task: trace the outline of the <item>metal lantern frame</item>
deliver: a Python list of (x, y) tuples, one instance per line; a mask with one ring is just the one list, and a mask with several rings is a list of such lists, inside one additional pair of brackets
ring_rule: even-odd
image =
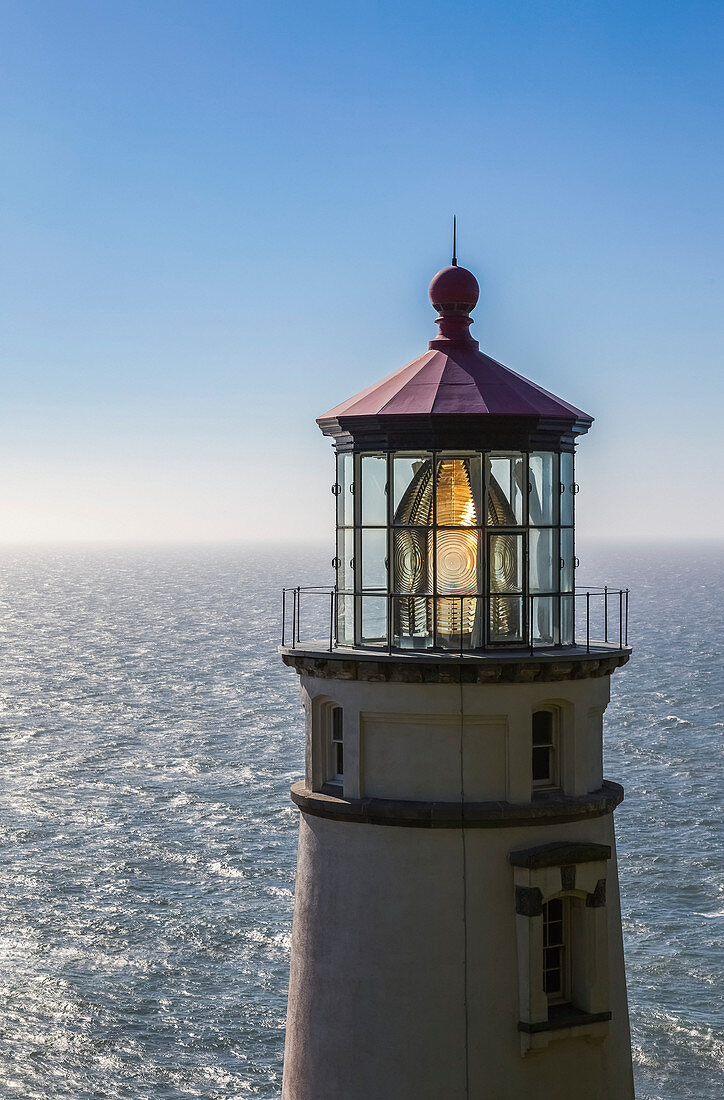
[[(576, 567), (574, 532), (576, 486), (572, 451), (457, 450), (363, 451), (337, 454), (336, 500), (337, 536), (335, 603), (335, 646), (362, 648), (484, 651), (535, 646), (551, 648), (575, 644), (574, 572)], [(440, 586), (437, 571), (437, 547), (441, 532), (462, 529), (462, 525), (438, 525), (436, 485), (442, 463), (462, 458), (480, 473), (478, 522), (463, 529), (476, 533), (480, 583), (475, 590), (458, 594)], [(432, 542), (432, 574), (424, 590), (401, 590), (394, 564), (396, 534), (403, 526), (395, 521), (400, 494), (395, 482), (398, 460), (431, 463), (434, 479), (432, 495), (432, 521), (420, 528)], [(495, 459), (522, 463), (519, 491), (520, 522), (490, 523), (488, 505), (491, 472)], [(501, 537), (520, 540), (521, 583), (518, 589), (501, 591), (491, 581), (492, 550)], [(550, 522), (531, 522), (533, 490), (531, 460), (541, 457), (552, 465)], [(417, 636), (404, 636), (399, 629), (400, 602), (412, 599), (428, 601), (430, 629)], [(536, 578), (530, 543), (543, 532), (550, 532), (553, 583), (544, 588)], [(502, 599), (516, 605), (515, 628), (506, 634), (492, 629), (493, 611)], [(458, 633), (440, 629), (441, 618), (450, 621), (449, 601), (459, 601), (461, 629)], [(465, 632), (461, 626), (469, 612), (473, 600), (478, 630)], [(378, 499), (370, 506), (372, 464), (365, 460), (374, 460)], [(541, 621), (549, 623), (548, 630), (541, 629)]]

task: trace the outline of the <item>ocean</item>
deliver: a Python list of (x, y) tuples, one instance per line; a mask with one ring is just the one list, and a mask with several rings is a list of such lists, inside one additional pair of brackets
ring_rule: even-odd
[[(0, 1096), (27, 1100), (86, 1098), (277, 1098), (280, 1093), (297, 822), (287, 788), (303, 771), (303, 722), (295, 675), (277, 655), (281, 585), (330, 583), (329, 553), (317, 547), (6, 548), (0, 552), (0, 750), (3, 756), (0, 789)], [(724, 1093), (724, 882), (721, 751), (724, 717), (721, 635), (724, 556), (720, 546), (675, 547), (594, 546), (582, 553), (578, 583), (630, 586), (632, 661), (612, 678), (613, 698), (606, 717), (606, 777), (623, 782), (627, 795), (616, 816), (637, 1100), (720, 1100)]]

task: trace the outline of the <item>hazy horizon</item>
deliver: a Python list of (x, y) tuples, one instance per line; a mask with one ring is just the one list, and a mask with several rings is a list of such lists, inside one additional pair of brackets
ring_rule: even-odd
[[(0, 539), (0, 549), (27, 548), (37, 549), (57, 547), (113, 547), (117, 548), (152, 547), (164, 548), (183, 547), (266, 547), (270, 549), (296, 546), (324, 548), (334, 543), (334, 528), (330, 527), (328, 537), (275, 539), (270, 537), (246, 538), (211, 538), (207, 539), (181, 538), (166, 539), (156, 538), (137, 539), (107, 538), (88, 539), (80, 537), (73, 539), (21, 540)], [(627, 538), (623, 536), (588, 535), (576, 532), (576, 545), (580, 548), (607, 546), (622, 548), (629, 545), (659, 547), (683, 548), (688, 546), (724, 548), (724, 537), (702, 538), (649, 538), (643, 535)]]

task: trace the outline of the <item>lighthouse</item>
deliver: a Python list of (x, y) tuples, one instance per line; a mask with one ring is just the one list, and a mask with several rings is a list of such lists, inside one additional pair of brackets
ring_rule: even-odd
[(602, 736), (612, 673), (628, 661), (627, 591), (576, 590), (574, 451), (593, 418), (481, 352), (469, 329), (480, 292), (477, 279), (453, 260), (429, 285), (439, 331), (423, 355), (318, 418), (336, 451), (336, 584), (328, 590), (285, 590), (282, 659), (298, 673), (306, 727), (305, 776), (290, 789), (300, 823), (282, 1100), (626, 1100), (634, 1096), (614, 831), (614, 811), (624, 797), (621, 785), (602, 776)]

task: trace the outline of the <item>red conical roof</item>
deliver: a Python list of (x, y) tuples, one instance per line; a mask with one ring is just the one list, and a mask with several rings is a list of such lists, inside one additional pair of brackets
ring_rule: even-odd
[(451, 440), (455, 438), (457, 421), (461, 434), (459, 446), (473, 429), (484, 447), (487, 436), (494, 437), (496, 447), (505, 442), (506, 426), (517, 432), (517, 441), (511, 438), (511, 449), (519, 449), (521, 433), (536, 444), (536, 433), (544, 432), (549, 442), (557, 437), (572, 447), (573, 437), (588, 430), (594, 418), (481, 352), (468, 330), (472, 322), (468, 312), (476, 305), (478, 286), (476, 278), (464, 268), (452, 266), (438, 273), (431, 282), (430, 297), (439, 312), (440, 335), (430, 342), (428, 351), (392, 374), (330, 410), (316, 421), (324, 433), (337, 437), (377, 439), (380, 445), (400, 446), (400, 440), (414, 438), (417, 446), (423, 444), (426, 431), (433, 434), (429, 446), (440, 446), (440, 431)]
[(384, 379), (332, 409), (317, 421), (322, 427), (327, 420), (348, 416), (451, 415), (461, 416), (480, 415), (557, 418), (593, 421), (592, 417), (506, 367), (472, 346), (444, 350), (433, 348)]

